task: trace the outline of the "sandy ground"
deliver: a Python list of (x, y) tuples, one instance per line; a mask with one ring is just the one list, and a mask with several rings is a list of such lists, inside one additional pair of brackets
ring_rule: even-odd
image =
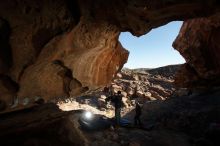
[[(114, 117), (114, 109), (106, 109), (105, 111), (101, 111), (95, 107), (85, 104), (79, 104), (78, 102), (74, 101), (70, 101), (66, 103), (59, 103), (57, 104), (61, 110), (65, 111), (76, 110), (82, 109), (88, 111), (93, 112), (91, 113), (98, 114), (105, 115), (105, 116), (110, 118)], [(134, 109), (134, 107), (131, 107), (127, 108), (122, 108), (121, 115), (122, 116), (126, 115), (129, 112)]]

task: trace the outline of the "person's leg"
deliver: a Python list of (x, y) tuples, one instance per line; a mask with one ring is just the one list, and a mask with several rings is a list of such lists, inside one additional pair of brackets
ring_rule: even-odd
[(134, 120), (134, 124), (137, 125), (137, 115), (135, 115)]
[(121, 109), (117, 108), (117, 125), (121, 124), (120, 123), (120, 110)]
[(116, 108), (116, 124), (119, 125), (120, 125), (120, 108)]
[(138, 117), (138, 122), (139, 126), (143, 126), (142, 125), (140, 118), (140, 114)]
[(140, 121), (139, 117), (137, 118), (138, 124), (140, 127)]
[(115, 108), (115, 123), (117, 126), (117, 117), (118, 119), (117, 114), (117, 108)]
[(119, 114), (118, 119), (118, 125), (120, 125), (121, 119), (121, 108), (118, 108), (118, 116)]

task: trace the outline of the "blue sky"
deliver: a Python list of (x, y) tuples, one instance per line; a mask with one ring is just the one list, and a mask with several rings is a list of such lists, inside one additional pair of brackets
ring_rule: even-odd
[(181, 55), (180, 56), (179, 52), (173, 49), (172, 44), (179, 32), (182, 22), (180, 21), (175, 21), (168, 24), (152, 30), (147, 34), (140, 37), (136, 37), (131, 34), (132, 33), (126, 32), (122, 32), (120, 35), (119, 40), (124, 48), (126, 48), (130, 53), (128, 60), (128, 62), (123, 66), (125, 67), (133, 69), (134, 68), (154, 68), (168, 65), (173, 64), (177, 64), (184, 63), (185, 61)]

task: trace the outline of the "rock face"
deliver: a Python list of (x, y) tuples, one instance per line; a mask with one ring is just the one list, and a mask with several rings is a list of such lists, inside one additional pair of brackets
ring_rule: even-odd
[[(76, 3), (67, 1), (46, 1), (42, 4), (37, 2), (31, 2), (27, 1), (23, 4), (19, 3), (18, 7), (15, 0), (10, 2), (2, 2), (0, 14), (3, 18), (0, 19), (1, 45), (3, 54), (0, 60), (1, 73), (4, 78), (8, 78), (19, 86), (19, 91), (16, 91), (15, 94), (1, 89), (2, 100), (8, 103), (12, 103), (13, 98), (18, 96), (21, 101), (27, 97), (42, 97), (46, 100), (56, 97), (67, 97), (82, 93), (87, 90), (102, 86), (110, 82), (115, 73), (122, 68), (123, 64), (127, 61), (128, 51), (125, 51), (118, 40), (119, 32), (118, 28), (105, 22), (100, 23), (93, 21), (89, 21), (82, 17), (79, 22), (79, 8)], [(6, 8), (13, 8), (13, 10), (8, 12)], [(10, 94), (14, 94), (12, 98)]]
[[(118, 33), (116, 28), (107, 26), (108, 25), (102, 24), (95, 28), (99, 24), (94, 23), (88, 24), (80, 22), (76, 27), (68, 33), (61, 36), (59, 36), (46, 45), (39, 56), (35, 64), (31, 66), (24, 72), (23, 77), (20, 81), (21, 88), (18, 94), (19, 97), (30, 96), (38, 95), (49, 99), (53, 97), (67, 96), (77, 94), (74, 92), (75, 88), (70, 88), (77, 84), (86, 90), (105, 85), (110, 81), (113, 76), (122, 66), (126, 62), (128, 55), (128, 51), (124, 50), (118, 41)], [(86, 33), (87, 29), (91, 31)], [(80, 35), (81, 32), (84, 35)], [(30, 86), (30, 80), (32, 83)]]
[[(88, 0), (85, 1), (57, 0), (31, 1), (27, 0), (22, 1), (11, 0), (9, 1), (0, 1), (0, 81), (1, 92), (0, 97), (1, 103), (12, 104), (16, 96), (21, 100), (35, 96), (39, 96), (47, 100), (58, 96), (67, 97), (79, 94), (87, 90), (96, 88), (108, 84), (112, 78), (122, 67), (127, 60), (128, 56), (128, 52), (123, 48), (118, 40), (119, 33), (122, 31), (128, 31), (137, 36), (145, 34), (153, 28), (155, 28), (174, 20), (186, 20), (190, 18), (209, 16), (219, 12), (219, 3), (215, 0), (203, 0), (205, 1), (189, 0), (182, 1), (172, 0), (168, 1), (160, 0), (155, 2), (151, 1), (140, 0), (132, 1), (128, 0), (120, 1), (114, 0), (98, 1)], [(217, 41), (218, 35), (218, 30), (213, 35), (212, 41)], [(10, 83), (11, 87), (7, 87), (5, 83)], [(188, 67), (193, 65), (188, 61)], [(216, 46), (214, 50), (209, 49), (215, 53)], [(198, 66), (193, 67), (197, 70)]]
[(176, 80), (176, 84), (180, 86), (193, 87), (200, 86), (198, 87), (210, 86), (214, 86), (219, 85), (220, 81), (220, 47), (219, 43), (220, 35), (219, 37), (220, 31), (220, 19), (219, 15), (218, 15), (207, 18), (201, 18), (185, 21), (180, 31), (180, 33), (176, 39), (173, 45), (181, 54), (185, 58), (187, 63), (181, 67), (182, 68), (177, 76)]

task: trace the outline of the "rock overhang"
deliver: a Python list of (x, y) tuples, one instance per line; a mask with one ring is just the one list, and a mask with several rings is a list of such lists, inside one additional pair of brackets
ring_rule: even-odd
[[(13, 85), (19, 86), (19, 90), (16, 91), (2, 83), (0, 84), (1, 90), (1, 100), (11, 105), (15, 96), (22, 99), (28, 97), (39, 96), (48, 100), (57, 96), (75, 96), (87, 90), (102, 86), (108, 84), (116, 73), (122, 68), (128, 57), (128, 52), (123, 48), (118, 40), (119, 33), (123, 31), (128, 31), (137, 36), (145, 34), (152, 29), (165, 24), (171, 21), (178, 20), (186, 21), (178, 37), (185, 37), (186, 31), (190, 32), (192, 28), (197, 26), (200, 21), (187, 19), (202, 17), (211, 17), (209, 18), (201, 18), (204, 25), (208, 27), (210, 32), (216, 31), (210, 34), (211, 40), (205, 42), (206, 48), (200, 48), (195, 46), (193, 50), (188, 45), (189, 42), (178, 42), (179, 38), (175, 41), (174, 46), (185, 58), (189, 58), (186, 63), (187, 69), (183, 69), (181, 72), (188, 76), (179, 75), (178, 84), (186, 87), (193, 86), (200, 86), (201, 80), (203, 85), (219, 77), (217, 66), (214, 70), (207, 65), (207, 60), (210, 65), (218, 59), (219, 50), (217, 45), (211, 45), (218, 37), (218, 20), (219, 4), (216, 0), (202, 1), (195, 0), (191, 1), (187, 0), (183, 1), (172, 0), (168, 1), (163, 0), (157, 1), (134, 0), (130, 1), (126, 0), (122, 1), (110, 0), (105, 1), (99, 0), (95, 1), (89, 0), (82, 1), (58, 0), (53, 1), (49, 0), (41, 1), (19, 1), (13, 0), (8, 2), (2, 0), (0, 7), (0, 22), (4, 22), (10, 30), (9, 38), (5, 40), (9, 47), (3, 43), (0, 44), (2, 49), (8, 49), (10, 60), (6, 60), (1, 57), (0, 62), (1, 66), (0, 71), (2, 76), (9, 78)], [(207, 56), (200, 57), (201, 52), (207, 52), (207, 49), (209, 54), (215, 53), (215, 59), (210, 62)], [(198, 36), (192, 32), (191, 38), (197, 38)], [(206, 60), (206, 65), (201, 66), (200, 62)], [(191, 27), (184, 29), (187, 24), (191, 23)], [(204, 27), (199, 27), (198, 31), (204, 31)], [(185, 83), (187, 79), (193, 81)], [(202, 34), (203, 39), (204, 41), (206, 36)], [(218, 81), (213, 85), (219, 85)], [(0, 30), (6, 28), (1, 26)], [(183, 45), (176, 45), (177, 42)], [(210, 73), (205, 74), (206, 70)], [(187, 51), (181, 51), (186, 48)], [(212, 49), (208, 49), (210, 45)], [(214, 78), (210, 76), (214, 74)], [(190, 21), (197, 21), (192, 23)]]

